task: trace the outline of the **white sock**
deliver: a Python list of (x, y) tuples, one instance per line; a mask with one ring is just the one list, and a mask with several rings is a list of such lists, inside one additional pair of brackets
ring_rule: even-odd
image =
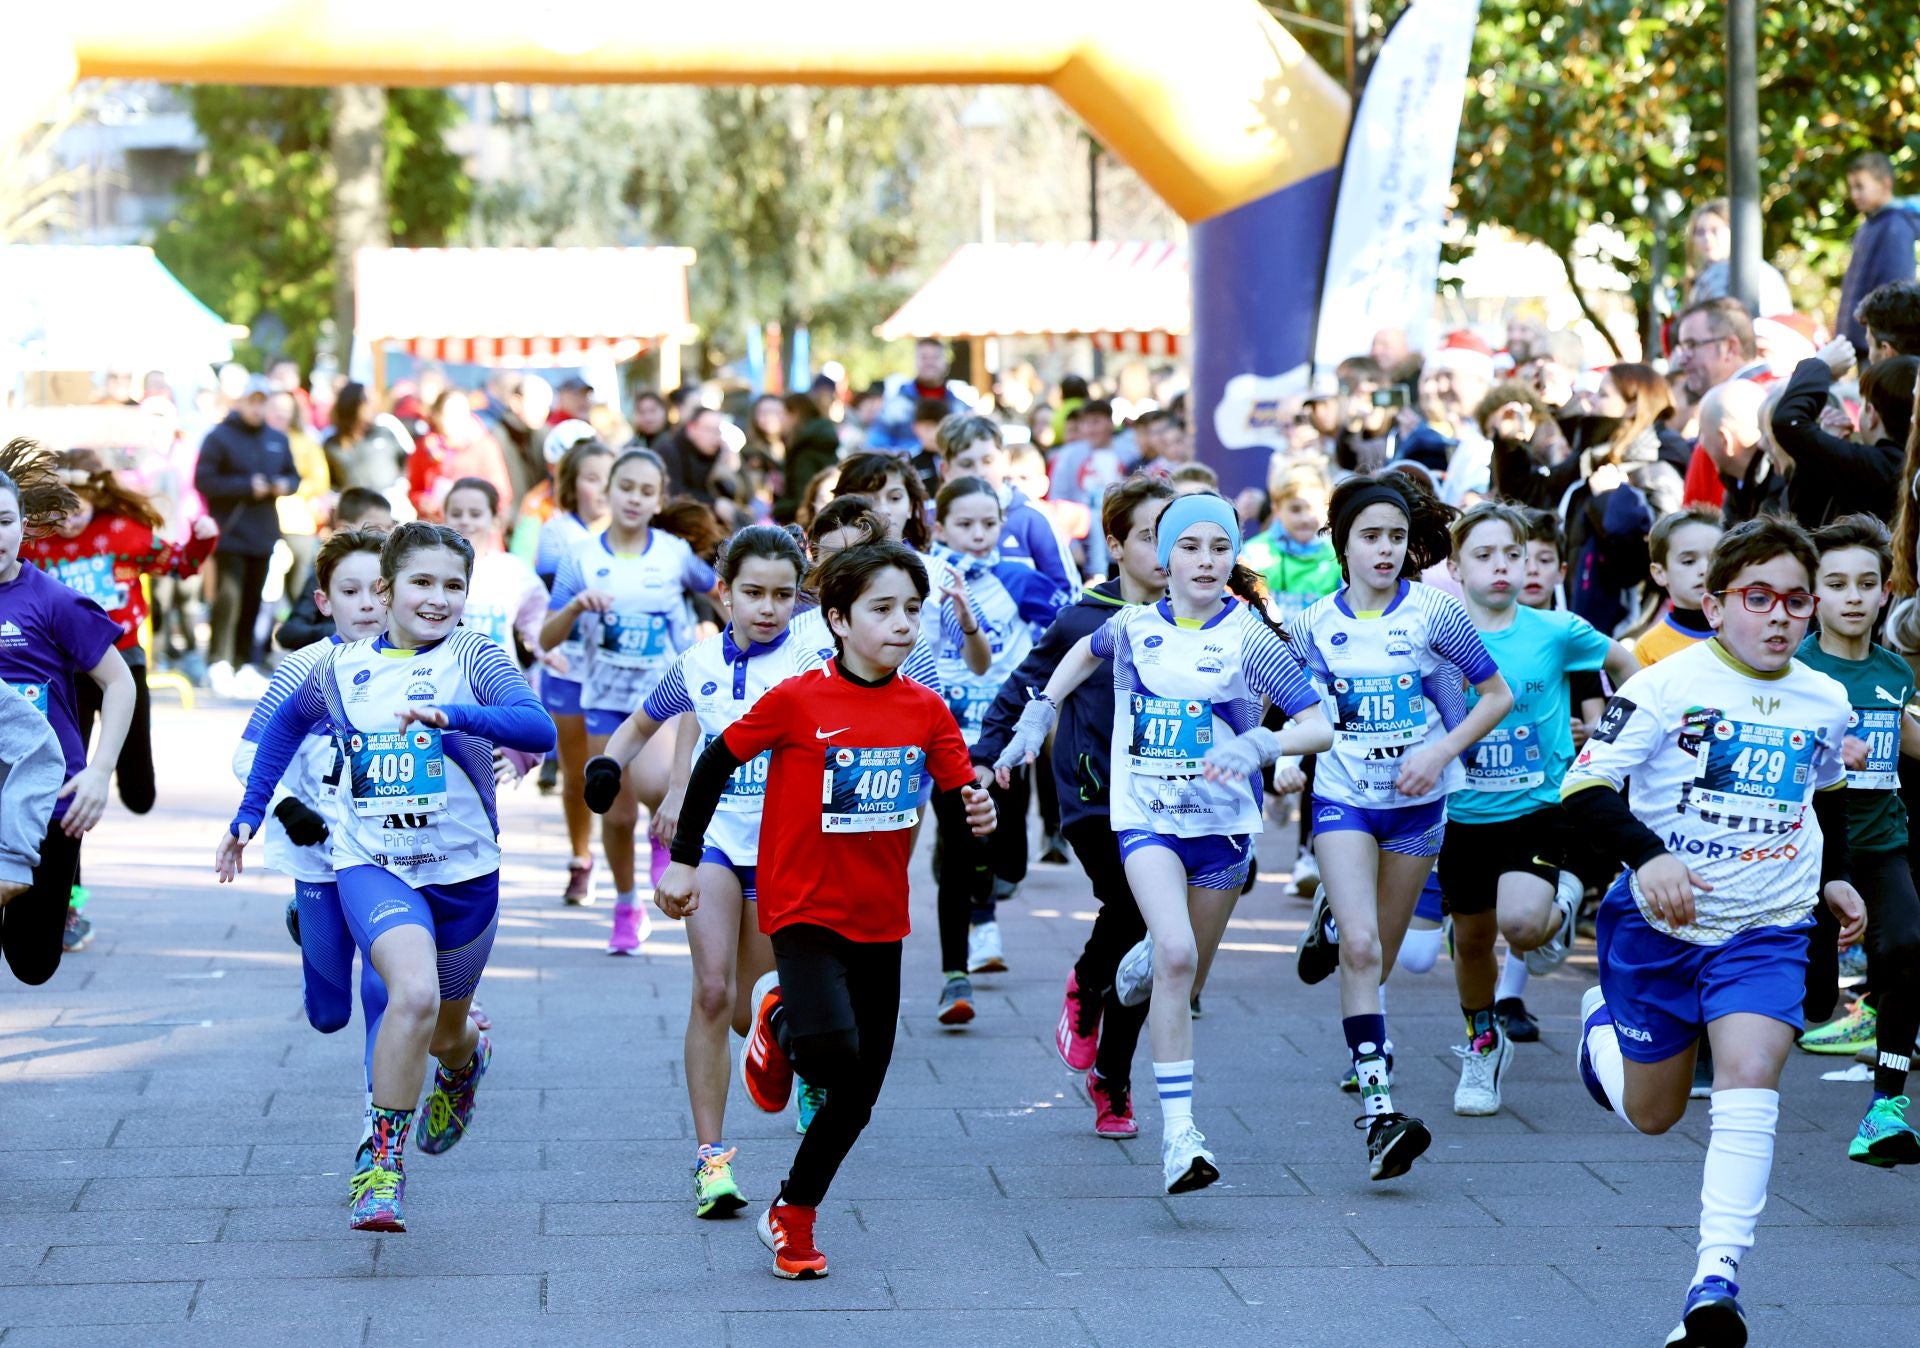
[(1183, 1126), (1191, 1124), (1194, 1071), (1193, 1059), (1176, 1062), (1153, 1062), (1153, 1069), (1162, 1119), (1163, 1143)]
[(364, 1109), (362, 1142), (369, 1140), (373, 1134), (373, 1096), (371, 1088), (366, 1091)]
[(1625, 1098), (1624, 1061), (1619, 1045), (1617, 1032), (1610, 1018), (1586, 1031), (1588, 1056), (1594, 1072), (1615, 1112), (1630, 1127), (1634, 1127), (1627, 1113)]
[(1496, 991), (1496, 1001), (1521, 998), (1528, 984), (1529, 972), (1521, 955), (1508, 947)]
[(1431, 929), (1410, 928), (1405, 935), (1396, 962), (1396, 970), (1403, 969), (1412, 974), (1426, 974), (1433, 968), (1444, 945), (1444, 930), (1436, 927)]
[(638, 904), (638, 889), (620, 892), (616, 897), (616, 906), (633, 907)]
[(1735, 1280), (1740, 1260), (1751, 1247), (1758, 1218), (1765, 1206), (1775, 1144), (1779, 1096), (1776, 1090), (1756, 1088), (1716, 1089), (1711, 1098), (1711, 1135), (1703, 1171), (1696, 1284), (1709, 1275)]

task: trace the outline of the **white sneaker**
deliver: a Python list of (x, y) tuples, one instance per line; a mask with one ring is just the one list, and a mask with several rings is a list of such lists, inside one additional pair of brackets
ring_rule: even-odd
[(1208, 1186), (1220, 1177), (1213, 1155), (1204, 1146), (1205, 1138), (1192, 1123), (1188, 1122), (1181, 1126), (1162, 1143), (1163, 1169), (1166, 1191), (1170, 1194), (1191, 1192)]
[(1542, 945), (1525, 953), (1523, 959), (1529, 974), (1537, 976), (1548, 974), (1565, 963), (1571, 952), (1575, 936), (1577, 915), (1584, 895), (1584, 884), (1572, 873), (1563, 869), (1559, 873), (1557, 889), (1552, 900), (1558, 916), (1558, 925), (1553, 935)]
[(968, 972), (972, 974), (1004, 972), (1008, 969), (997, 924), (991, 921), (974, 925), (969, 931), (968, 944)]
[(1293, 869), (1293, 880), (1292, 893), (1303, 899), (1312, 898), (1317, 891), (1321, 881), (1320, 871), (1315, 858), (1311, 852), (1302, 852), (1296, 858)]
[(207, 679), (210, 690), (220, 697), (233, 696), (234, 672), (231, 663), (220, 661), (209, 666), (207, 673)]
[(231, 683), (232, 695), (243, 700), (260, 700), (269, 686), (269, 679), (251, 665), (242, 667), (234, 672)]
[(1513, 1055), (1512, 1041), (1504, 1034), (1500, 1034), (1497, 1047), (1490, 1053), (1482, 1054), (1474, 1051), (1470, 1046), (1464, 1049), (1456, 1047), (1453, 1051), (1462, 1058), (1460, 1081), (1455, 1092), (1453, 1108), (1456, 1115), (1475, 1117), (1491, 1116), (1498, 1113), (1501, 1103), (1500, 1090), (1505, 1071)]
[(1153, 971), (1153, 939), (1150, 933), (1126, 952), (1116, 969), (1114, 989), (1117, 1000), (1124, 1006), (1133, 1007), (1144, 1003), (1151, 994)]

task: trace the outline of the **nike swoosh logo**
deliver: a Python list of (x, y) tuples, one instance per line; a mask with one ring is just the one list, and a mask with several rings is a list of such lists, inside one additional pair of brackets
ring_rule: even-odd
[(1538, 865), (1545, 867), (1553, 864), (1546, 859), (1537, 855), (1533, 857), (1533, 862)]
[(831, 731), (823, 731), (817, 728), (815, 732), (816, 739), (821, 740), (826, 740), (851, 729), (851, 727), (844, 727)]

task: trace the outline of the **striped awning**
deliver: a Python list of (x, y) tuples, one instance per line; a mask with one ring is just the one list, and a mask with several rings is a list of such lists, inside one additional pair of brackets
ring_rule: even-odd
[(356, 333), (370, 341), (397, 344), (419, 356), (455, 363), (517, 367), (576, 366), (600, 359), (628, 360), (664, 340), (692, 336), (686, 275), (695, 255), (691, 248), (651, 248), (433, 249), (367, 249), (357, 254)]
[(1165, 242), (965, 244), (875, 332), (885, 340), (913, 337), (1087, 336), (1104, 349), (1156, 355), (1178, 355), (1190, 330), (1191, 298), (1186, 251), (1182, 245)]

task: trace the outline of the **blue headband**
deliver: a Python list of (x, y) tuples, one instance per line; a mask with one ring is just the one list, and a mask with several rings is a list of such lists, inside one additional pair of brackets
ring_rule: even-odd
[(1203, 493), (1180, 496), (1160, 515), (1157, 527), (1158, 562), (1162, 570), (1167, 569), (1173, 548), (1179, 538), (1196, 524), (1211, 523), (1218, 525), (1225, 533), (1236, 558), (1241, 550), (1242, 539), (1238, 518), (1232, 506), (1221, 497)]

